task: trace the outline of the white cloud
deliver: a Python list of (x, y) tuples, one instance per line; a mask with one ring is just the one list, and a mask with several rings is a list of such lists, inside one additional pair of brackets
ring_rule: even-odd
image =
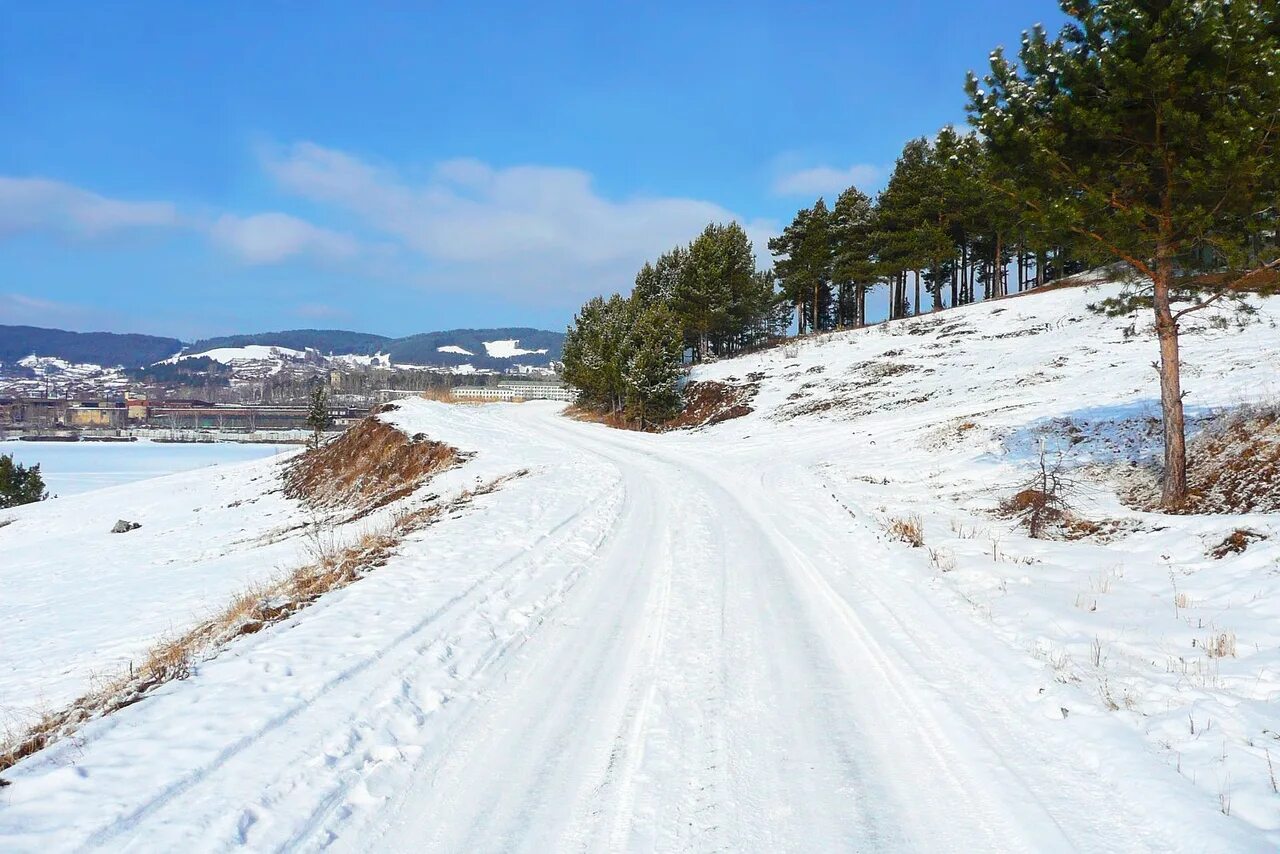
[(773, 190), (777, 195), (794, 196), (835, 196), (852, 185), (864, 190), (879, 183), (885, 174), (880, 167), (868, 164), (856, 164), (845, 168), (819, 166), (795, 170), (779, 175), (774, 181)]
[(306, 255), (329, 260), (339, 260), (353, 257), (360, 251), (357, 241), (350, 236), (316, 226), (308, 222), (284, 213), (272, 212), (242, 217), (226, 214), (218, 218), (209, 228), (209, 236), (215, 245), (231, 253), (246, 263), (255, 265), (277, 263), (297, 256)]
[(430, 262), (428, 271), (419, 277), (426, 284), (449, 288), (477, 287), (509, 295), (560, 293), (577, 296), (604, 290), (626, 290), (642, 262), (693, 237), (709, 222), (741, 221), (763, 257), (768, 257), (764, 243), (774, 230), (772, 222), (744, 221), (716, 203), (679, 197), (606, 198), (595, 189), (590, 173), (570, 168), (532, 165), (498, 168), (472, 158), (437, 162), (426, 180), (410, 183), (392, 170), (376, 167), (346, 153), (304, 142), (264, 155), (264, 166), (283, 188), (306, 199), (336, 206)]
[(166, 202), (137, 202), (112, 199), (62, 182), (40, 178), (16, 178), (0, 176), (0, 237), (18, 233), (42, 231), (70, 237), (90, 238), (121, 230), (145, 227), (170, 227), (180, 224), (175, 206)]

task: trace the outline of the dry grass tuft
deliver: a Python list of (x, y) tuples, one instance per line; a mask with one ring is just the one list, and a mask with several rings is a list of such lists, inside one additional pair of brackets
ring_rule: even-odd
[(1237, 654), (1237, 641), (1235, 633), (1230, 631), (1216, 633), (1199, 644), (1210, 658), (1223, 658), (1230, 657), (1235, 658)]
[(1219, 544), (1210, 551), (1209, 555), (1215, 559), (1221, 560), (1229, 555), (1244, 552), (1252, 542), (1266, 539), (1266, 535), (1247, 529), (1237, 529), (1230, 534)]
[(917, 513), (905, 518), (891, 518), (885, 524), (885, 529), (891, 538), (904, 542), (914, 548), (919, 548), (924, 545), (923, 524), (921, 517)]
[(953, 552), (939, 548), (929, 548), (928, 551), (930, 559), (930, 563), (933, 568), (942, 573), (950, 572), (956, 568), (956, 560)]

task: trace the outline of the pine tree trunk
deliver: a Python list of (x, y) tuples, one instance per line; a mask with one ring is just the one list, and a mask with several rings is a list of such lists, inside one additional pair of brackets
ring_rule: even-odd
[(995, 252), (993, 260), (993, 272), (994, 276), (993, 287), (994, 295), (998, 297), (1005, 296), (1003, 253), (1003, 247), (1002, 234), (997, 231), (996, 238)]
[(1153, 300), (1160, 353), (1159, 371), (1161, 388), (1161, 401), (1164, 438), (1164, 472), (1161, 505), (1166, 510), (1178, 509), (1187, 499), (1187, 465), (1185, 441), (1185, 419), (1180, 379), (1180, 362), (1178, 328), (1172, 313), (1170, 295), (1173, 273), (1172, 257), (1168, 252), (1163, 252), (1158, 259), (1154, 281)]

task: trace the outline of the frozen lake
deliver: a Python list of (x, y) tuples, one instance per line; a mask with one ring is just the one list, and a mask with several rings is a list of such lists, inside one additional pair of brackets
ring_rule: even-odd
[(76, 442), (72, 443), (7, 441), (0, 442), (0, 454), (12, 455), (16, 461), (25, 465), (39, 464), (49, 495), (72, 495), (96, 489), (208, 466), (248, 461), (295, 450), (298, 446), (230, 443), (186, 444), (156, 443), (142, 440), (130, 443), (96, 442)]

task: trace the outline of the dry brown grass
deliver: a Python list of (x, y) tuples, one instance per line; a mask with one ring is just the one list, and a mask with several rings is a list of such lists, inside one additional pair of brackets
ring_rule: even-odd
[(914, 514), (904, 518), (890, 518), (885, 523), (885, 529), (891, 538), (904, 542), (914, 548), (918, 548), (924, 546), (923, 523), (919, 515)]
[(1266, 535), (1247, 529), (1237, 529), (1230, 534), (1218, 545), (1209, 552), (1210, 557), (1220, 560), (1230, 555), (1244, 552), (1252, 542), (1266, 539)]
[[(638, 421), (627, 419), (621, 412), (604, 412), (587, 407), (576, 405), (570, 405), (564, 411), (565, 415), (578, 421), (601, 424), (616, 429), (640, 431), (641, 427)], [(648, 432), (653, 432), (654, 427), (650, 425)]]
[(1240, 513), (1280, 511), (1280, 407), (1266, 410), (1248, 410), (1228, 417), (1220, 427), (1208, 430), (1192, 442), (1188, 450), (1189, 488), (1192, 496), (1188, 507), (1189, 512), (1229, 512)]
[(435, 388), (429, 389), (421, 393), (420, 397), (424, 399), (440, 402), (449, 403), (455, 403), (459, 400), (453, 393), (452, 388), (446, 387), (442, 388)]
[(1216, 633), (1200, 643), (1206, 654), (1211, 658), (1237, 657), (1237, 640), (1234, 632), (1227, 631)]
[(341, 507), (366, 513), (409, 495), (429, 480), (431, 476), (458, 463), (463, 458), (457, 450), (443, 443), (432, 441), (422, 434), (410, 438), (398, 429), (373, 417), (365, 419), (334, 440), (316, 449), (309, 450), (289, 463), (284, 478), (286, 495), (315, 508)]

